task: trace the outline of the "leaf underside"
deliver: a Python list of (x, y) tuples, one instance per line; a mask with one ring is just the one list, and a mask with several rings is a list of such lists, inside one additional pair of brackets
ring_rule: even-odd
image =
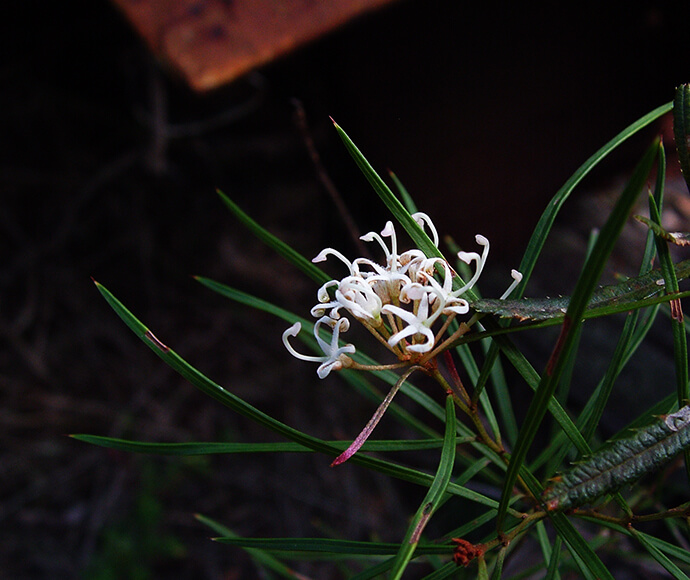
[[(663, 417), (644, 428), (637, 429), (630, 437), (619, 439), (604, 445), (600, 450), (576, 464), (569, 470), (554, 479), (554, 483), (546, 489), (542, 497), (548, 509), (553, 511), (567, 509), (588, 503), (597, 498), (613, 492), (651, 472), (656, 470), (669, 461), (682, 450), (690, 447), (690, 407), (686, 406), (674, 414)], [(673, 419), (679, 419), (678, 423), (674, 425)]]
[[(515, 318), (521, 321), (528, 320), (540, 321), (563, 317), (570, 303), (570, 297), (566, 297), (512, 300), (484, 299), (476, 300), (470, 304), (475, 311), (482, 313), (493, 314), (503, 318)], [(654, 270), (642, 276), (627, 279), (617, 284), (602, 286), (593, 294), (586, 310), (590, 311), (595, 309), (618, 306), (653, 297), (665, 290), (664, 278), (660, 270)], [(690, 260), (686, 260), (676, 264), (676, 274), (679, 281), (690, 276)]]

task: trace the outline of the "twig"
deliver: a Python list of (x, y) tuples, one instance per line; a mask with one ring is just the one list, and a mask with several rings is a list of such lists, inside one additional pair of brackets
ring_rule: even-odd
[(306, 114), (302, 102), (293, 97), (292, 102), (295, 110), (294, 115), (294, 120), (297, 127), (300, 131), (301, 135), (317, 174), (317, 176), (333, 202), (361, 256), (365, 257), (369, 257), (370, 255), (366, 247), (360, 239), (360, 234), (353, 218), (342, 198), (339, 192), (330, 178), (322, 162), (319, 154), (316, 148), (307, 123)]

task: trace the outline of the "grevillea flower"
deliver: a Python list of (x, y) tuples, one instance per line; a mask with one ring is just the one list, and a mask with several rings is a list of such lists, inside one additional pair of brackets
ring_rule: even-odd
[[(355, 345), (349, 344), (339, 347), (339, 335), (341, 331), (347, 331), (349, 327), (349, 321), (345, 317), (337, 320), (323, 315), (314, 325), (314, 335), (318, 344), (324, 353), (324, 356), (310, 356), (299, 353), (289, 344), (288, 337), (298, 335), (301, 329), (301, 323), (297, 322), (283, 332), (283, 341), (290, 354), (301, 360), (321, 363), (317, 371), (318, 376), (323, 379), (333, 370), (339, 370), (351, 364), (351, 359), (346, 355), (355, 353)], [(332, 327), (332, 337), (330, 343), (322, 339), (320, 335), (320, 327), (324, 324)]]
[[(399, 254), (397, 236), (393, 223), (389, 220), (380, 233), (370, 232), (360, 237), (363, 241), (376, 243), (384, 253), (385, 260), (380, 264), (362, 256), (351, 261), (334, 248), (325, 248), (312, 261), (325, 261), (331, 254), (347, 266), (347, 275), (339, 280), (331, 280), (320, 287), (317, 293), (318, 302), (311, 310), (311, 315), (318, 319), (314, 326), (314, 336), (324, 356), (308, 356), (296, 352), (287, 339), (300, 333), (301, 325), (297, 322), (283, 333), (283, 340), (290, 353), (302, 360), (320, 363), (316, 373), (323, 379), (332, 371), (348, 367), (371, 368), (354, 362), (351, 356), (357, 352), (353, 344), (340, 345), (340, 333), (349, 330), (349, 314), (370, 330), (400, 361), (396, 366), (410, 366), (386, 397), (362, 432), (333, 464), (339, 464), (351, 457), (367, 439), (384, 413), (398, 389), (410, 373), (423, 367), (426, 361), (438, 354), (434, 349), (441, 341), (453, 342), (455, 335), (441, 338), (449, 328), (454, 317), (468, 314), (471, 304), (461, 296), (474, 287), (482, 273), (489, 253), (489, 241), (479, 234), (474, 239), (483, 248), (481, 253), (461, 251), (457, 255), (460, 260), (475, 267), (472, 277), (458, 289), (453, 291), (455, 272), (444, 258), (427, 256), (416, 247)], [(431, 219), (425, 213), (416, 213), (411, 216), (422, 229), (428, 229), (434, 245), (438, 246), (439, 238)], [(501, 298), (507, 297), (523, 277), (513, 269), (513, 282)], [(329, 342), (320, 336), (324, 325), (333, 331)]]
[(457, 253), (458, 258), (468, 264), (474, 261), (477, 263), (475, 273), (469, 281), (461, 288), (452, 293), (456, 298), (472, 288), (478, 280), (482, 272), (488, 256), (490, 244), (488, 239), (481, 235), (477, 234), (475, 237), (476, 242), (485, 247), (481, 256), (474, 252), (467, 252), (461, 251)]
[[(418, 274), (418, 276), (427, 281), (427, 291), (431, 294), (430, 303), (435, 306), (434, 315), (436, 319), (441, 314), (448, 315), (452, 313), (459, 314), (465, 314), (469, 312), (469, 303), (452, 292), (452, 284), (453, 276), (449, 265), (443, 260), (439, 258), (433, 258), (426, 261), (431, 267), (428, 268), (423, 265)], [(438, 263), (443, 268), (444, 272), (443, 287), (436, 281), (433, 275), (433, 267)]]
[(506, 291), (501, 295), (500, 299), (503, 300), (509, 297), (512, 292), (522, 280), (523, 276), (518, 270), (512, 269), (511, 272), (511, 276), (513, 279), (513, 281)]
[[(369, 242), (370, 241), (377, 241), (384, 251), (386, 256), (386, 269), (390, 272), (395, 272), (399, 264), (397, 252), (397, 239), (394, 226), (392, 222), (388, 221), (385, 226), (380, 235), (375, 232), (370, 232), (360, 237), (361, 240)], [(391, 249), (389, 250), (382, 238), (383, 237), (391, 237)]]
[(400, 307), (392, 305), (385, 305), (382, 310), (395, 316), (408, 324), (404, 328), (391, 336), (388, 340), (389, 346), (394, 346), (407, 337), (415, 338), (422, 337), (426, 340), (423, 343), (413, 339), (412, 344), (406, 345), (406, 350), (413, 352), (427, 352), (432, 349), (435, 341), (433, 332), (430, 327), (432, 321), (429, 316), (429, 300), (427, 292), (422, 291), (418, 307), (416, 313), (405, 310)]
[[(370, 232), (360, 237), (363, 241), (376, 243), (384, 253), (384, 264), (361, 257), (351, 260), (334, 248), (325, 248), (314, 258), (313, 262), (322, 262), (332, 255), (345, 264), (348, 274), (340, 280), (331, 280), (320, 287), (317, 293), (318, 302), (310, 311), (318, 321), (315, 326), (315, 335), (324, 353), (324, 357), (300, 355), (290, 346), (285, 337), (297, 335), (293, 325), (283, 339), (291, 353), (302, 359), (321, 363), (317, 372), (323, 379), (330, 371), (342, 368), (347, 354), (354, 354), (356, 348), (350, 344), (345, 347), (338, 347), (339, 334), (347, 329), (350, 315), (366, 326), (402, 360), (419, 360), (421, 356), (432, 351), (438, 338), (432, 328), (440, 318), (468, 314), (471, 305), (461, 296), (476, 285), (486, 263), (490, 245), (487, 238), (478, 234), (474, 239), (483, 248), (481, 253), (461, 251), (457, 257), (469, 265), (475, 264), (474, 274), (459, 289), (453, 290), (454, 270), (443, 258), (427, 256), (416, 247), (399, 254), (397, 235), (393, 223), (389, 220), (381, 232)], [(440, 240), (429, 215), (419, 212), (411, 215), (421, 228), (428, 230), (436, 246)], [(331, 342), (325, 346), (318, 333), (318, 328), (328, 324), (333, 330)], [(521, 279), (521, 275), (513, 269), (513, 283), (502, 297), (507, 297)], [(443, 330), (449, 325), (446, 320)]]
[(356, 276), (349, 276), (340, 281), (339, 286), (336, 290), (336, 302), (350, 312), (358, 319), (370, 320), (375, 323), (379, 322), (382, 305), (382, 301), (371, 286), (370, 282), (376, 280), (374, 275), (367, 280)]

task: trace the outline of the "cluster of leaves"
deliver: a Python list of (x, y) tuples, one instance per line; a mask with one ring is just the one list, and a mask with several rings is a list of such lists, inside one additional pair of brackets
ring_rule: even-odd
[[(643, 503), (629, 504), (603, 474), (611, 461), (628, 483), (662, 461), (641, 461), (652, 453), (642, 430), (635, 435), (635, 445), (616, 445), (617, 457), (593, 455), (598, 470), (565, 475), (549, 483), (570, 457), (590, 457), (590, 445), (619, 374), (647, 334), (658, 313), (671, 304), (677, 387), (619, 434), (618, 439), (647, 424), (659, 443), (672, 435), (673, 445), (662, 446), (668, 456), (688, 447), (685, 410), (668, 416), (684, 418), (665, 430), (654, 416), (675, 411), (689, 398), (686, 331), (679, 300), (689, 294), (679, 292), (678, 280), (690, 275), (688, 262), (672, 265), (667, 244), (686, 237), (665, 232), (659, 223), (666, 174), (664, 146), (658, 140), (646, 151), (595, 240), (570, 299), (487, 301), (468, 291), (466, 297), (478, 321), (471, 332), (462, 334), (444, 354), (443, 362), (451, 376), (458, 360), (472, 388), (463, 402), (451, 389), (443, 407), (408, 380), (399, 388), (413, 403), (444, 422), (443, 434), (404, 411), (394, 416), (420, 435), (420, 439), (387, 441), (368, 440), (350, 460), (355, 465), (420, 485), (428, 491), (398, 544), (309, 538), (239, 538), (221, 524), (198, 516), (219, 535), (218, 541), (244, 548), (266, 569), (284, 577), (299, 577), (285, 562), (295, 558), (348, 558), (358, 566), (352, 578), (401, 577), (412, 560), (427, 560), (433, 568), (427, 579), (454, 577), (462, 564), (469, 576), (501, 578), (505, 559), (529, 536), (541, 546), (543, 561), (531, 563), (550, 579), (573, 567), (584, 578), (613, 578), (590, 542), (583, 538), (580, 522), (594, 521), (601, 531), (634, 537), (646, 557), (654, 559), (675, 578), (688, 578), (690, 553), (681, 546), (688, 541), (689, 505), (665, 506), (653, 513), (640, 513)], [(288, 440), (280, 443), (147, 443), (76, 434), (78, 440), (134, 452), (182, 455), (249, 452), (318, 452), (335, 458), (353, 442), (322, 440), (272, 418), (207, 377), (163, 343), (103, 286), (97, 287), (124, 322), (162, 359), (204, 393)], [(556, 194), (537, 224), (519, 268), (524, 278), (512, 296), (522, 295), (560, 209), (581, 180), (617, 146), (673, 108), (679, 155), (686, 180), (690, 174), (687, 144), (690, 133), (690, 87), (679, 88), (675, 102), (657, 108), (620, 133), (585, 162)], [(584, 319), (628, 311), (611, 363), (585, 407), (574, 420), (554, 395), (559, 384), (565, 393), (571, 385), (567, 369), (574, 362)], [(600, 275), (623, 226), (655, 167), (656, 176), (650, 200), (649, 236), (639, 276), (597, 290)], [(416, 207), (398, 180), (399, 200), (339, 126), (335, 126), (347, 149), (387, 208), (426, 256), (446, 259), (412, 217)], [(548, 325), (561, 325), (561, 332), (545, 370), (539, 374), (511, 340), (512, 333)], [(321, 286), (330, 279), (323, 271), (258, 225), (225, 195), (219, 196), (242, 223)], [(438, 538), (426, 537), (425, 525), (452, 497), (473, 503), (481, 513)], [(314, 328), (311, 322), (265, 301), (203, 277), (198, 282), (230, 299), (270, 313), (291, 324), (298, 320), (305, 328)], [(519, 427), (511, 406), (511, 392), (501, 365), (509, 363), (535, 395)], [(385, 459), (386, 451), (440, 449), (437, 471), (432, 473)], [(364, 371), (342, 370), (338, 375), (356, 391), (371, 396), (378, 392)], [(546, 414), (550, 414), (558, 431), (531, 461), (526, 460)], [(641, 522), (661, 519), (679, 542), (671, 543), (638, 529)], [(496, 487), (499, 500), (473, 490), (468, 482), (478, 480)], [(394, 370), (378, 371), (375, 378), (394, 386), (401, 380)], [(299, 337), (313, 352), (319, 352), (316, 338), (304, 332)], [(614, 500), (606, 514), (581, 506), (584, 502), (605, 505)], [(353, 359), (362, 366), (377, 364), (359, 349)], [(493, 524), (486, 537), (468, 539), (476, 528)], [(482, 357), (468, 345), (480, 340)], [(632, 476), (627, 463), (644, 466)], [(456, 415), (458, 409), (473, 419), (469, 423)], [(650, 270), (656, 258), (661, 270)], [(461, 444), (468, 452), (455, 453)], [(556, 533), (548, 535), (549, 521)]]

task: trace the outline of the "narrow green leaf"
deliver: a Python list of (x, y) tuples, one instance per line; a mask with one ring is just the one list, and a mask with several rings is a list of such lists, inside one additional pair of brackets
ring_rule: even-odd
[(456, 578), (465, 578), (465, 576), (459, 576), (458, 572), (458, 568), (456, 564), (451, 561), (446, 564), (440, 568), (436, 570), (430, 574), (424, 576), (422, 580), (444, 580), (451, 577)]
[[(503, 433), (510, 446), (513, 447), (517, 438), (518, 430), (516, 417), (513, 408), (510, 394), (510, 390), (506, 380), (502, 365), (501, 360), (498, 356), (499, 352), (499, 346), (493, 340), (487, 351), (485, 361), (478, 379), (476, 389), (482, 389), (490, 376), (494, 395), (494, 400), (498, 408), (498, 413), (501, 418), (503, 429)], [(486, 344), (489, 341), (483, 341), (482, 344)]]
[[(117, 314), (134, 332), (144, 342), (163, 360), (172, 368), (196, 387), (203, 392), (244, 416), (291, 440), (306, 446), (316, 451), (335, 457), (341, 453), (339, 449), (320, 439), (308, 435), (273, 418), (254, 407), (211, 380), (165, 345), (102, 285), (95, 281), (98, 289)], [(356, 454), (349, 462), (363, 465), (375, 471), (425, 486), (430, 485), (433, 480), (433, 475), (361, 454)], [(496, 508), (497, 502), (483, 495), (450, 482), (447, 491), (484, 505)]]
[(643, 537), (647, 542), (662, 552), (689, 566), (690, 566), (690, 551), (679, 546), (677, 546), (663, 540), (637, 530), (637, 538)]
[(583, 574), (587, 578), (595, 578), (599, 580), (614, 580), (609, 571), (596, 554), (590, 545), (574, 527), (564, 514), (559, 512), (551, 515), (551, 520), (559, 536), (566, 544)]
[(195, 519), (196, 519), (205, 525), (209, 527), (215, 532), (224, 536), (231, 537), (236, 535), (231, 529), (216, 521), (208, 517), (201, 514), (195, 514)]
[(551, 542), (548, 536), (545, 525), (543, 520), (537, 522), (535, 526), (537, 534), (537, 539), (539, 543), (544, 561), (547, 566), (552, 559), (552, 549)]
[(389, 170), (389, 174), (399, 192), (401, 198), (404, 206), (409, 213), (413, 214), (419, 211), (413, 199), (403, 184), (394, 172), (390, 171)]
[[(300, 321), (304, 327), (309, 327), (311, 322), (295, 315), (286, 310), (238, 290), (229, 287), (209, 279), (197, 277), (198, 281), (222, 295), (228, 298), (258, 309), (268, 312), (289, 322)], [(443, 409), (428, 395), (412, 385), (408, 380), (401, 386), (401, 391), (426, 410), (442, 420), (444, 414)], [(341, 376), (359, 390), (372, 388), (362, 377), (361, 373), (345, 370), (340, 372)], [(475, 443), (475, 448), (502, 468), (504, 464), (499, 457), (483, 445)], [(392, 386), (400, 378), (393, 371), (387, 370), (373, 373)], [(356, 361), (366, 364), (375, 364), (374, 360), (359, 352), (354, 355)], [(459, 420), (457, 424), (459, 434), (464, 437), (470, 437), (473, 433)], [(314, 348), (316, 348), (314, 341), (301, 333), (299, 337)], [(555, 411), (560, 419), (570, 421), (562, 408), (560, 413)], [(429, 429), (419, 428), (420, 432), (428, 436), (433, 436)], [(416, 426), (415, 420), (406, 420), (412, 427)], [(397, 410), (397, 406), (393, 403), (389, 411)], [(381, 402), (382, 396), (377, 395), (377, 401)], [(404, 411), (399, 415), (404, 418)]]
[(583, 435), (588, 442), (591, 441), (596, 428), (600, 421), (616, 380), (622, 371), (626, 359), (633, 336), (638, 317), (633, 315), (626, 317), (623, 328), (605, 375), (601, 382), (601, 388), (597, 389), (597, 397), (595, 398), (591, 413), (582, 421), (582, 429)]
[[(676, 374), (676, 387), (679, 405), (683, 405), (690, 395), (687, 339), (680, 300), (670, 302), (671, 320), (674, 350), (674, 359)], [(678, 280), (669, 250), (667, 241), (660, 235), (655, 235), (657, 251), (667, 290), (670, 295), (678, 294), (679, 290)], [(659, 152), (659, 166), (654, 196), (649, 196), (650, 217), (652, 222), (661, 228), (661, 204), (665, 186), (666, 162), (664, 149), (662, 145)], [(690, 478), (690, 451), (685, 451), (685, 461), (686, 473)], [(690, 177), (688, 173), (684, 173), (686, 180)], [(686, 134), (686, 146), (688, 145)], [(687, 115), (690, 117), (690, 110)]]
[(332, 278), (299, 253), (261, 226), (247, 214), (234, 202), (222, 192), (219, 189), (217, 192), (223, 202), (242, 224), (246, 227), (259, 239), (298, 268), (308, 276), (320, 284), (323, 284)]
[[(258, 565), (271, 570), (286, 578), (299, 579), (303, 577), (271, 555), (261, 550), (249, 548), (245, 550), (255, 561)], [(211, 528), (215, 532), (221, 534), (226, 537), (238, 537), (234, 532), (225, 526), (207, 517), (197, 513), (194, 518)]]
[[(258, 453), (311, 453), (316, 450), (294, 442), (250, 443), (224, 442), (202, 442), (164, 443), (146, 442), (83, 434), (74, 434), (69, 436), (80, 441), (104, 447), (128, 452), (148, 454), (184, 456), (219, 454)], [(414, 451), (441, 448), (444, 440), (438, 439), (427, 440), (369, 440), (362, 446), (361, 451), (378, 452), (387, 452)], [(351, 441), (325, 441), (335, 449), (343, 450), (347, 448)]]
[(562, 540), (560, 537), (556, 537), (551, 553), (546, 575), (545, 580), (559, 580), (560, 576), (559, 571), (558, 573), (560, 563)]
[[(473, 354), (467, 344), (459, 344), (455, 349), (469, 378), (470, 382), (477, 385), (480, 377), (480, 371), (476, 362)], [(475, 388), (473, 395), (473, 402), (478, 400), (494, 435), (500, 440), (500, 430), (493, 407), (488, 396), (483, 390)]]
[(622, 526), (613, 522), (592, 518), (586, 516), (582, 519), (587, 521), (625, 535), (638, 538), (643, 535), (644, 540), (662, 552), (676, 559), (686, 565), (690, 565), (690, 551), (678, 546), (672, 544), (649, 534), (637, 530), (634, 537), (630, 527)]
[(481, 527), (492, 520), (496, 514), (496, 510), (488, 510), (487, 512), (471, 520), (466, 522), (461, 526), (447, 533), (446, 532), (446, 537), (457, 538), (463, 538), (475, 530)]
[[(492, 580), (500, 580), (503, 570), (504, 561), (508, 553), (508, 546), (504, 546), (499, 550), (494, 566), (491, 577)], [(480, 569), (478, 574), (478, 578), (482, 577), (481, 574), (481, 567), (483, 562), (484, 568), (486, 568), (486, 562), (482, 559), (479, 564), (480, 565)], [(483, 577), (488, 578), (487, 573)]]
[[(444, 257), (398, 200), (343, 130), (336, 123), (335, 127), (347, 149), (376, 192), (396, 218), (403, 226), (419, 248), (428, 256)], [(617, 145), (670, 109), (670, 104), (654, 111), (633, 124), (606, 145), (586, 162), (560, 192), (561, 196), (567, 196), (569, 192), (568, 188), (572, 189), (597, 163)], [(537, 388), (538, 376), (521, 352), (504, 336), (500, 335), (508, 330), (501, 328), (491, 320), (485, 320), (489, 332), (485, 335), (494, 337), (507, 358), (532, 388)], [(549, 409), (577, 448), (583, 450), (589, 449), (581, 435), (559, 404), (555, 400), (549, 403)], [(469, 300), (476, 300), (477, 296), (471, 290), (464, 295)], [(459, 277), (454, 280), (454, 287), (458, 287), (462, 282)], [(546, 217), (542, 219), (542, 225), (549, 221)], [(550, 224), (547, 229), (542, 228), (542, 233), (548, 231)], [(551, 217), (555, 220), (555, 212)], [(537, 382), (533, 380), (536, 375)]]
[(675, 96), (673, 108), (674, 124), (674, 136), (682, 173), (690, 190), (690, 84), (683, 84), (677, 88)]
[[(488, 571), (487, 567), (486, 562), (482, 557), (478, 562), (477, 580), (489, 580)], [(500, 559), (501, 567), (503, 559)], [(503, 552), (503, 550), (500, 551)], [(500, 575), (500, 570), (499, 573)]]
[[(662, 239), (667, 242), (680, 246), (686, 246), (690, 245), (690, 233), (686, 232), (669, 232), (659, 224), (641, 215), (635, 215), (634, 218), (648, 227), (657, 237)], [(660, 213), (660, 208), (658, 208)]]
[(304, 327), (313, 327), (312, 322), (302, 317), (299, 317), (291, 312), (245, 292), (230, 287), (210, 279), (200, 276), (195, 276), (195, 280), (215, 292), (225, 297), (237, 302), (273, 315), (291, 324), (299, 320)]
[(592, 253), (588, 259), (577, 283), (567, 310), (562, 331), (533, 399), (529, 407), (507, 470), (497, 521), (498, 531), (502, 530), (506, 512), (517, 476), (524, 463), (528, 451), (560, 379), (564, 364), (577, 336), (577, 329), (581, 326), (584, 312), (600, 276), (606, 261), (638, 195), (644, 184), (653, 165), (659, 147), (658, 142), (650, 147), (637, 167), (600, 233)]
[(523, 275), (523, 281), (518, 287), (516, 295), (522, 295), (555, 220), (563, 205), (577, 185), (609, 154), (629, 138), (661, 117), (673, 108), (673, 103), (668, 103), (655, 109), (627, 127), (586, 160), (568, 180), (554, 196), (543, 213), (528, 244), (526, 251), (520, 265), (519, 270)]
[[(398, 543), (389, 543), (362, 541), (355, 541), (326, 538), (246, 538), (245, 537), (219, 537), (213, 539), (220, 543), (247, 548), (256, 548), (272, 552), (288, 552), (292, 554), (299, 552), (306, 554), (311, 553), (323, 553), (356, 556), (370, 556), (391, 555), (396, 553), (400, 546)], [(452, 546), (427, 543), (417, 546), (417, 555), (435, 554), (446, 555), (451, 554)]]
[[(395, 218), (403, 227), (416, 245), (420, 249), (429, 257), (435, 256), (445, 259), (443, 255), (403, 205), (399, 199), (395, 196), (388, 186), (369, 163), (361, 152), (341, 127), (334, 121), (334, 126), (346, 148), (370, 184)], [(454, 288), (459, 288), (463, 281), (457, 276), (453, 282)], [(465, 294), (466, 298), (477, 298), (472, 291), (468, 290)]]
[(633, 537), (635, 537), (641, 545), (650, 555), (657, 562), (677, 580), (688, 580), (688, 576), (680, 570), (677, 565), (672, 562), (668, 557), (651, 542), (647, 538), (645, 534), (639, 532), (635, 529), (631, 527), (630, 531)]
[(452, 396), (446, 396), (446, 409), (444, 443), (438, 468), (433, 481), (419, 508), (413, 518), (398, 552), (391, 576), (394, 580), (398, 580), (402, 575), (411, 559), (420, 540), (422, 532), (436, 510), (444, 495), (449, 484), (455, 459), (456, 441), (456, 425), (455, 406)]
[[(680, 405), (690, 396), (688, 388), (688, 360), (687, 342), (682, 312), (679, 301), (676, 306), (671, 305), (672, 319), (672, 329), (674, 341), (674, 357), (676, 373), (678, 400)], [(659, 236), (656, 237), (657, 252), (667, 291), (671, 296), (679, 293), (678, 279), (680, 279), (672, 262), (669, 249), (665, 240)], [(662, 147), (659, 156), (659, 167), (656, 190), (660, 192), (659, 197), (663, 200), (663, 195), (665, 171), (665, 158)], [(661, 214), (654, 197), (649, 196), (650, 215), (652, 222), (661, 225)]]
[[(613, 312), (610, 308), (614, 307), (617, 312), (626, 311), (639, 305), (639, 303), (662, 292), (678, 292), (665, 287), (663, 270), (655, 270), (637, 277), (629, 278), (620, 283), (599, 287), (592, 295), (586, 307), (584, 317), (592, 318), (591, 311)], [(570, 297), (513, 300), (481, 299), (470, 304), (477, 312), (494, 314), (503, 317), (511, 317), (520, 320), (540, 320), (555, 319), (562, 320), (570, 304)], [(678, 281), (690, 277), (690, 260), (685, 260), (671, 267)]]
[(389, 571), (395, 561), (395, 557), (391, 557), (354, 575), (348, 580), (371, 580), (384, 577), (383, 575)]

